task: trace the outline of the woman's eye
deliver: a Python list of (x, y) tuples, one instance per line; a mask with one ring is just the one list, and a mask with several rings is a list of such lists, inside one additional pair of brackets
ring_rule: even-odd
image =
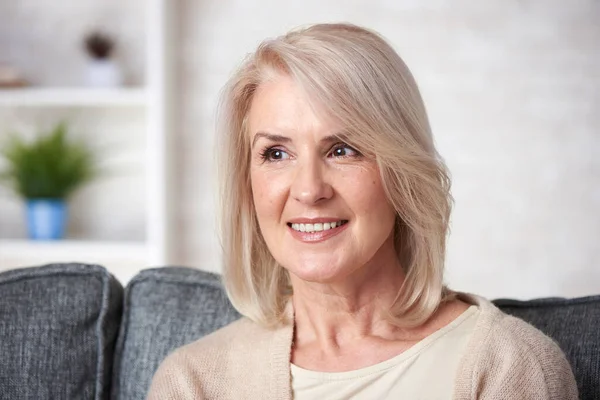
[(278, 161), (282, 160), (287, 159), (289, 158), (289, 154), (286, 152), (280, 149), (274, 148), (270, 148), (265, 150), (262, 154), (262, 158), (267, 161)]
[(359, 155), (358, 151), (347, 145), (337, 145), (332, 149), (331, 156), (334, 157), (350, 157), (357, 156)]

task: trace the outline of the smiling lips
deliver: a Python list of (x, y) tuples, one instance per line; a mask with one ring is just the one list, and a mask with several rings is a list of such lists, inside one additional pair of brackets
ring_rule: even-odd
[(287, 225), (293, 237), (303, 242), (318, 242), (323, 241), (331, 237), (336, 235), (342, 231), (347, 227), (348, 220), (332, 220), (313, 220), (316, 222), (288, 222)]

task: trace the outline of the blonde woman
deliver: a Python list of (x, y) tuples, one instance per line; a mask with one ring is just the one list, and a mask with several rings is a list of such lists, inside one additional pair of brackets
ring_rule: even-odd
[(223, 278), (230, 300), (244, 318), (196, 342), (176, 350), (161, 364), (150, 389), (149, 399), (561, 399), (577, 399), (576, 383), (567, 361), (554, 342), (523, 321), (503, 314), (488, 301), (474, 295), (455, 293), (443, 286), (444, 255), (452, 200), (447, 169), (435, 149), (425, 109), (411, 73), (393, 49), (374, 32), (348, 24), (325, 24), (308, 27), (262, 43), (233, 77), (224, 92), (221, 110), (222, 204), (224, 257)]

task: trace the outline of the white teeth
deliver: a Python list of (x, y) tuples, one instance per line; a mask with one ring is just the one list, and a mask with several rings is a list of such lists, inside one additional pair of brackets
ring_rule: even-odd
[(301, 232), (310, 232), (308, 233), (324, 231), (335, 228), (342, 225), (342, 221), (337, 221), (335, 222), (310, 224), (294, 223), (291, 224), (292, 229)]

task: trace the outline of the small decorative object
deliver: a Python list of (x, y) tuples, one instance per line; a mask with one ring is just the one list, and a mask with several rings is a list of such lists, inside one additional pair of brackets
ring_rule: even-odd
[(66, 202), (69, 196), (83, 184), (88, 182), (97, 175), (96, 160), (91, 150), (85, 143), (68, 138), (66, 123), (60, 123), (51, 131), (38, 137), (29, 143), (13, 134), (0, 146), (0, 155), (5, 158), (6, 168), (0, 172), (0, 181), (9, 185), (27, 204), (28, 231), (31, 239), (40, 240), (49, 240), (60, 239), (64, 237), (67, 218), (67, 209)]
[(87, 85), (95, 87), (117, 87), (122, 85), (123, 81), (123, 75), (120, 67), (116, 61), (110, 57), (114, 49), (114, 41), (106, 34), (99, 32), (93, 32), (85, 38), (85, 47), (90, 57), (87, 68), (86, 75)]
[(6, 65), (0, 64), (0, 88), (16, 88), (21, 87), (26, 85), (27, 83), (22, 77), (18, 70), (10, 65)]

